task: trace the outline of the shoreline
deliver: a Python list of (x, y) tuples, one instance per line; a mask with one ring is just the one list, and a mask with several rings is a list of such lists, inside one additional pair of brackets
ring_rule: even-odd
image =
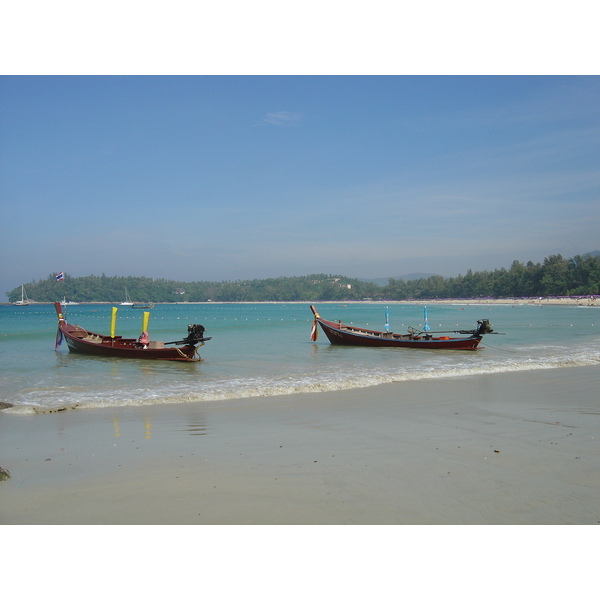
[[(240, 301), (174, 302), (154, 302), (153, 305), (204, 305), (237, 304), (241, 305), (248, 304), (271, 304), (275, 305), (298, 304), (342, 305), (347, 304), (387, 304), (391, 305), (400, 304), (422, 305), (427, 304), (433, 305), (437, 304), (464, 305), (472, 304), (477, 305), (533, 305), (586, 306), (600, 307), (600, 296), (578, 296), (576, 297), (497, 298), (489, 298), (463, 299), (459, 298), (449, 299), (421, 299), (399, 300), (373, 300), (369, 299), (355, 300), (321, 301), (317, 300), (309, 301), (260, 301), (252, 302)], [(82, 302), (72, 306), (109, 305), (118, 306), (121, 302)], [(29, 306), (52, 306), (53, 302), (32, 302)], [(14, 306), (10, 303), (0, 303), (4, 306)]]
[(598, 366), (579, 367), (393, 383), (354, 390), (212, 402), (87, 410), (25, 416), (0, 413), (0, 467), (9, 470), (12, 478), (1, 482), (0, 524), (524, 524), (599, 524), (597, 500), (600, 489), (600, 402), (597, 398)]

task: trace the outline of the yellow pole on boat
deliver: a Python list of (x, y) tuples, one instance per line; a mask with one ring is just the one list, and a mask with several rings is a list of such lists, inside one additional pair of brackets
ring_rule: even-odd
[(110, 337), (113, 338), (115, 337), (115, 333), (116, 315), (118, 308), (116, 307), (112, 307), (112, 311), (110, 327)]
[(149, 312), (143, 312), (142, 325), (141, 331), (143, 332), (147, 331), (149, 318), (150, 314)]

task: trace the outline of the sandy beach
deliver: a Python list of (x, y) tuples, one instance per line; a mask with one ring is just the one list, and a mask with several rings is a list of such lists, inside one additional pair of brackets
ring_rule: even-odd
[(514, 305), (527, 304), (545, 306), (598, 306), (598, 298), (593, 295), (588, 297), (551, 297), (529, 298), (493, 298), (471, 299), (439, 299), (418, 301), (414, 303), (427, 304), (445, 304), (486, 305)]
[(226, 401), (112, 409), (79, 409), (47, 414), (21, 415), (0, 412), (0, 466), (10, 472), (10, 479), (0, 482), (0, 524), (410, 524), (598, 524), (600, 520), (600, 400), (598, 396), (599, 367), (578, 367), (385, 384), (358, 390)]

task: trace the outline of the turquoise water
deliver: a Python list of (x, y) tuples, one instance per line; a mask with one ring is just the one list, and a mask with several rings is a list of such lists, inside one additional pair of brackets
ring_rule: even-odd
[[(347, 389), (395, 381), (600, 364), (600, 307), (590, 307), (523, 304), (506, 305), (429, 305), (428, 319), (431, 330), (473, 329), (478, 319), (488, 318), (496, 331), (507, 334), (486, 336), (481, 344), (485, 349), (474, 352), (440, 351), (385, 348), (331, 347), (322, 331), (316, 343), (309, 341), (312, 317), (308, 304), (200, 304), (156, 305), (151, 312), (149, 327), (150, 339), (169, 341), (184, 338), (189, 323), (202, 323), (211, 339), (201, 349), (202, 363), (183, 363), (143, 360), (106, 359), (69, 353), (64, 342), (55, 353), (56, 316), (53, 305), (34, 305), (27, 307), (0, 306), (0, 400), (14, 405), (10, 412), (30, 412), (34, 409), (56, 409), (65, 406), (96, 407), (157, 404), (177, 402), (223, 401), (227, 399)], [(317, 304), (317, 309), (323, 318), (383, 330), (386, 304), (359, 303), (355, 304)], [(65, 308), (66, 321), (100, 333), (108, 333), (111, 309), (109, 305), (80, 305)], [(414, 304), (390, 304), (389, 309), (391, 330), (404, 333), (409, 325), (423, 327), (423, 305)], [(139, 335), (143, 311), (119, 306), (116, 334), (133, 337)]]

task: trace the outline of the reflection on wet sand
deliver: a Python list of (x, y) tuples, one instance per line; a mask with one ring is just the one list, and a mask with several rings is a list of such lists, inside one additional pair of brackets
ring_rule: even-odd
[(203, 418), (196, 418), (188, 424), (185, 430), (191, 435), (206, 435), (207, 431), (205, 422)]
[[(207, 428), (204, 417), (193, 415), (188, 422), (177, 428), (179, 430), (185, 431), (190, 435), (207, 435)], [(143, 417), (144, 427), (144, 439), (150, 440), (152, 436), (152, 424), (149, 417)], [(116, 417), (112, 419), (114, 437), (121, 437), (121, 429), (119, 419)]]

